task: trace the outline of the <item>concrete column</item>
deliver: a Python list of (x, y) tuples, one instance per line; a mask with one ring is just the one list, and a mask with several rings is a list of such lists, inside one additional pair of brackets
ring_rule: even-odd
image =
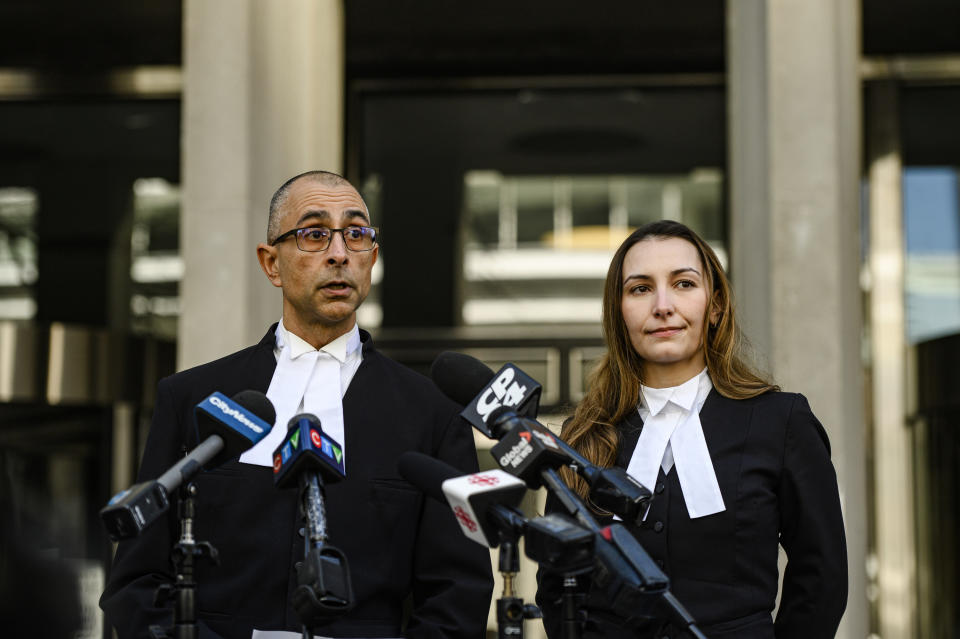
[(275, 189), (289, 177), (309, 169), (341, 170), (343, 152), (344, 52), (343, 6), (340, 0), (186, 0), (184, 13), (183, 196), (181, 243), (185, 272), (180, 291), (182, 306), (179, 325), (178, 368), (183, 368), (219, 357), (258, 340), (270, 323), (280, 318), (280, 293), (266, 280), (256, 260), (255, 245), (266, 238), (269, 199)]
[(869, 229), (870, 305), (870, 337), (872, 396), (873, 473), (874, 493), (879, 496), (874, 506), (876, 525), (876, 580), (878, 632), (885, 639), (913, 638), (917, 626), (915, 513), (913, 457), (913, 434), (907, 426), (906, 417), (910, 411), (907, 405), (907, 354), (905, 306), (905, 244), (902, 199), (902, 165), (899, 129), (898, 87), (894, 80), (871, 84), (868, 95)]
[(850, 602), (838, 636), (858, 639), (868, 634), (865, 568), (867, 538), (865, 400), (861, 356), (859, 193), (860, 158), (859, 3), (854, 0), (731, 0), (728, 4), (728, 46), (730, 123), (731, 273), (748, 336), (762, 351), (775, 380), (785, 389), (804, 393), (830, 435), (833, 461), (837, 469), (847, 532), (850, 580)]

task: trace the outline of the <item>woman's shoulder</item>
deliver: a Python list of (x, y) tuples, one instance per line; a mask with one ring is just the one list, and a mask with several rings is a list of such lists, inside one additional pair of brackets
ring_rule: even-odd
[(809, 403), (805, 396), (800, 393), (777, 390), (772, 390), (766, 391), (752, 397), (742, 398), (732, 398), (721, 395), (715, 388), (713, 392), (726, 401), (741, 402), (747, 405), (760, 408), (779, 409), (777, 408), (788, 409), (800, 405), (808, 407)]
[(784, 430), (792, 438), (810, 439), (821, 442), (829, 453), (830, 447), (828, 436), (822, 424), (814, 414), (806, 397), (802, 393), (782, 391), (767, 391), (752, 398), (737, 399), (721, 398), (727, 401), (740, 402), (754, 409), (754, 418), (758, 417), (768, 424), (780, 424)]

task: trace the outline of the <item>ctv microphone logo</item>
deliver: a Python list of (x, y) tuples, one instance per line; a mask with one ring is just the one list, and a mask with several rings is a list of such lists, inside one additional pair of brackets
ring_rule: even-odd
[(273, 469), (275, 474), (279, 473), (282, 466), (282, 456), (278, 453), (274, 455), (273, 465)]
[(317, 430), (311, 429), (310, 434), (311, 442), (315, 448), (322, 448), (323, 443), (320, 435)]
[(478, 526), (466, 511), (462, 507), (458, 506), (454, 508), (454, 513), (456, 517), (461, 524), (461, 526), (472, 532), (477, 532)]

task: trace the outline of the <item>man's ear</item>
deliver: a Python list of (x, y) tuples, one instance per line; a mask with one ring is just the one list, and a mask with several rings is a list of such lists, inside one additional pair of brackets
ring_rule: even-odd
[(257, 247), (257, 254), (258, 260), (262, 269), (272, 284), (277, 287), (282, 287), (282, 282), (278, 262), (278, 257), (277, 248), (260, 242)]

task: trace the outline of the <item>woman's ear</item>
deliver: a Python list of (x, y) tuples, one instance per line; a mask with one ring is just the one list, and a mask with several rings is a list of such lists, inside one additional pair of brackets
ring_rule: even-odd
[(716, 300), (713, 300), (709, 317), (709, 323), (711, 327), (716, 327), (722, 315), (719, 305)]

